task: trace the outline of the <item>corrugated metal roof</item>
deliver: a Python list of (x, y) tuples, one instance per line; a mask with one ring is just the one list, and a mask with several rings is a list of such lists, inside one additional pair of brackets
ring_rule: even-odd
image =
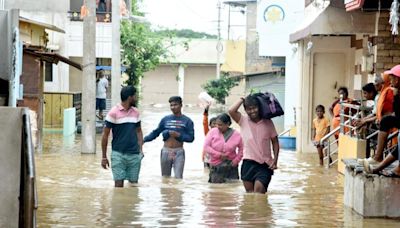
[(61, 61), (78, 69), (82, 71), (82, 65), (69, 59), (69, 58), (62, 56), (59, 54), (51, 52), (47, 52), (43, 50), (32, 47), (24, 46), (24, 53), (37, 57), (44, 61), (56, 64), (58, 64), (59, 61)]

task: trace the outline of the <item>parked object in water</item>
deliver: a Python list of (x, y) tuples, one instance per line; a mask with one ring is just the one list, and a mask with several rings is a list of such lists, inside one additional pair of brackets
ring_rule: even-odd
[[(96, 134), (102, 134), (103, 130), (103, 129), (105, 125), (103, 120), (96, 120)], [(77, 123), (77, 127), (76, 132), (79, 134), (81, 134), (82, 129), (82, 125), (80, 121)]]
[(279, 141), (280, 148), (288, 150), (295, 150), (296, 148), (296, 137), (290, 136), (280, 136), (278, 137)]
[(278, 137), (280, 148), (288, 150), (295, 150), (296, 148), (296, 135), (295, 137), (296, 126), (289, 128), (279, 134)]

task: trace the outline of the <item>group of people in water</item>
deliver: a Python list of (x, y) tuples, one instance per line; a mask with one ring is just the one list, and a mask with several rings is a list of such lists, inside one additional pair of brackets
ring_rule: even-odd
[[(241, 161), (240, 177), (247, 192), (265, 193), (277, 166), (279, 154), (279, 146), (278, 135), (272, 121), (261, 117), (261, 105), (256, 96), (251, 94), (236, 101), (229, 109), (229, 113), (222, 113), (208, 121), (208, 105), (203, 114), (203, 123), (205, 138), (202, 156), (205, 166), (209, 168), (209, 183), (223, 183), (230, 179), (239, 179), (239, 171), (238, 166)], [(169, 98), (170, 109), (172, 113), (162, 118), (156, 128), (147, 135), (143, 136), (139, 111), (135, 106), (137, 101), (136, 90), (132, 85), (121, 88), (121, 103), (113, 107), (106, 116), (102, 139), (102, 155), (101, 166), (106, 169), (111, 166), (107, 156), (107, 148), (110, 132), (112, 132), (111, 168), (116, 187), (124, 187), (124, 179), (132, 183), (138, 183), (141, 164), (143, 157), (143, 144), (156, 139), (161, 133), (164, 143), (160, 156), (161, 174), (165, 177), (170, 177), (173, 168), (175, 178), (183, 178), (183, 174), (185, 162), (185, 151), (182, 144), (194, 142), (194, 124), (192, 120), (182, 113), (182, 99), (178, 96), (173, 96)], [(362, 89), (365, 100), (373, 100), (373, 110), (350, 124), (361, 129), (375, 128), (379, 130), (377, 141), (376, 153), (372, 157), (360, 160), (367, 173), (378, 173), (393, 162), (399, 159), (398, 148), (384, 158), (384, 149), (387, 143), (388, 135), (400, 128), (400, 96), (397, 92), (400, 87), (400, 64), (376, 77), (374, 83), (366, 84)], [(332, 119), (331, 123), (325, 116), (325, 108), (322, 104), (316, 107), (316, 117), (313, 121), (313, 142), (318, 151), (321, 165), (323, 164), (323, 147), (321, 139), (340, 124), (340, 116), (341, 104), (356, 102), (349, 98), (347, 88), (341, 87), (338, 91), (340, 98), (333, 103), (329, 109)], [(386, 171), (383, 175), (394, 177), (400, 177), (400, 164), (392, 170)], [(240, 127), (240, 133), (230, 127), (233, 119)], [(239, 109), (243, 105), (246, 114), (241, 113)], [(344, 112), (350, 113), (345, 107)]]
[[(381, 172), (394, 161), (399, 160), (399, 147), (394, 145), (394, 149), (384, 159), (384, 149), (388, 143), (395, 145), (399, 139), (388, 140), (388, 136), (398, 130), (400, 125), (400, 96), (398, 92), (400, 88), (400, 65), (397, 65), (389, 70), (383, 72), (381, 76), (376, 75), (373, 83), (368, 83), (362, 87), (363, 95), (364, 99), (372, 103), (371, 111), (367, 113), (363, 113), (361, 117), (349, 123), (357, 128), (357, 133), (365, 135), (369, 132), (378, 130), (377, 143), (375, 153), (372, 157), (358, 160), (364, 166), (364, 170), (368, 173), (380, 173), (386, 176), (393, 177), (400, 177), (400, 164), (392, 170)], [(338, 88), (339, 99), (335, 100), (329, 109), (332, 119), (331, 124), (329, 124), (329, 120), (324, 116), (325, 110), (324, 106), (320, 105), (316, 106), (316, 113), (317, 117), (313, 120), (313, 142), (318, 151), (321, 165), (323, 164), (323, 156), (321, 139), (332, 130), (336, 128), (340, 125), (340, 118), (341, 104), (345, 103), (356, 104), (360, 104), (348, 97), (348, 90), (344, 87)], [(349, 114), (349, 108), (344, 108), (344, 114)], [(335, 135), (337, 139), (339, 135), (339, 130)], [(343, 128), (345, 132), (350, 130), (347, 128)]]
[[(273, 121), (261, 118), (259, 101), (254, 94), (241, 98), (230, 107), (229, 114), (223, 113), (210, 120), (208, 125), (208, 106), (205, 111), (204, 128), (206, 136), (203, 149), (203, 157), (206, 165), (209, 169), (209, 183), (223, 183), (230, 179), (239, 179), (238, 164), (242, 162), (240, 173), (240, 177), (247, 192), (265, 193), (278, 162), (279, 150), (278, 136)], [(111, 154), (111, 165), (115, 187), (124, 187), (124, 179), (132, 183), (138, 183), (141, 161), (143, 157), (143, 144), (150, 142), (155, 139), (161, 134), (164, 142), (160, 157), (161, 173), (163, 177), (170, 177), (173, 168), (175, 178), (183, 178), (185, 159), (184, 143), (194, 142), (194, 125), (192, 120), (182, 113), (182, 99), (178, 96), (169, 97), (170, 110), (173, 113), (162, 118), (156, 128), (147, 135), (143, 137), (139, 112), (135, 105), (137, 101), (136, 90), (132, 85), (121, 88), (121, 103), (113, 107), (108, 113), (105, 119), (105, 125), (102, 137), (102, 155), (101, 166), (106, 169), (111, 166), (107, 155), (108, 138), (112, 131)], [(231, 128), (232, 119), (240, 125), (241, 133)], [(246, 115), (238, 111), (243, 104)]]

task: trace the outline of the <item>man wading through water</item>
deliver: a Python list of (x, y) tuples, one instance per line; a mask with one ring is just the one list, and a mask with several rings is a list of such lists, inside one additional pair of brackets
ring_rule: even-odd
[(162, 134), (164, 143), (164, 145), (161, 151), (161, 155), (160, 159), (162, 176), (170, 177), (172, 166), (174, 169), (175, 178), (182, 179), (185, 160), (185, 152), (183, 146), (184, 142), (194, 142), (194, 128), (192, 120), (188, 117), (182, 114), (182, 99), (178, 96), (174, 96), (169, 99), (171, 114), (164, 117), (160, 122), (157, 128), (144, 138), (145, 143), (153, 140)]
[[(277, 165), (279, 153), (279, 147), (278, 136), (273, 123), (270, 119), (262, 119), (260, 112), (260, 104), (255, 95), (250, 95), (245, 98), (242, 98), (230, 107), (229, 113), (233, 120), (239, 124), (244, 143), (243, 162), (241, 168), (241, 176), (246, 192), (254, 192), (263, 194), (268, 191), (268, 187), (275, 169), (277, 169)], [(247, 115), (242, 115), (238, 110), (242, 103)], [(271, 144), (273, 149), (271, 150)]]
[(105, 122), (105, 126), (103, 130), (102, 143), (102, 157), (101, 166), (105, 169), (110, 166), (107, 156), (107, 145), (110, 132), (112, 129), (112, 137), (111, 167), (115, 183), (115, 187), (124, 187), (124, 180), (127, 180), (132, 183), (137, 183), (141, 166), (141, 161), (143, 157), (142, 149), (143, 141), (143, 137), (140, 118), (138, 109), (134, 108), (136, 101), (136, 89), (132, 86), (127, 86), (122, 88), (120, 95), (121, 95), (121, 103), (113, 107), (108, 113)]

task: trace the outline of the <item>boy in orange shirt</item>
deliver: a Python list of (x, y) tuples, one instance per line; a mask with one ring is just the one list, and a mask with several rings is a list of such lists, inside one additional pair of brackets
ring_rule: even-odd
[(316, 108), (316, 113), (317, 117), (313, 120), (313, 143), (316, 147), (318, 151), (321, 167), (323, 164), (323, 146), (320, 142), (320, 141), (325, 135), (329, 133), (330, 129), (330, 123), (329, 119), (324, 116), (325, 112), (325, 109), (323, 105), (318, 105)]

